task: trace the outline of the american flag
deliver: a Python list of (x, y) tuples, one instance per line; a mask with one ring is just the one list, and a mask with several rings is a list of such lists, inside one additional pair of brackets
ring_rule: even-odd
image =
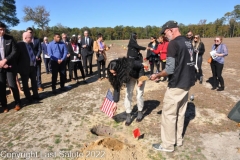
[(112, 108), (112, 107), (114, 103), (112, 93), (109, 89), (107, 93), (107, 94), (101, 107), (101, 110), (105, 113), (110, 117), (112, 118), (114, 114), (111, 108)]

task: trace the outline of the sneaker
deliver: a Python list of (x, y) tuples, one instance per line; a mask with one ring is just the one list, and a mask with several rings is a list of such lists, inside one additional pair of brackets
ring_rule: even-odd
[(219, 91), (223, 91), (224, 89), (224, 87), (220, 87), (216, 90)]
[(142, 111), (138, 111), (138, 115), (137, 116), (136, 121), (139, 122), (142, 120), (143, 116), (143, 115)]
[(128, 126), (131, 124), (131, 114), (129, 113), (127, 113), (127, 117), (126, 120), (125, 125)]
[(173, 149), (174, 150), (169, 150), (164, 148), (159, 144), (153, 144), (152, 146), (155, 150), (167, 152), (173, 152), (175, 150)]

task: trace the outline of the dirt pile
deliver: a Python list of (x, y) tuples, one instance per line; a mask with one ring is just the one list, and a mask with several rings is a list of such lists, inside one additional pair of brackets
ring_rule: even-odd
[(90, 160), (98, 158), (98, 159), (111, 160), (141, 160), (143, 159), (143, 155), (136, 146), (127, 144), (120, 141), (116, 139), (108, 137), (109, 138), (104, 138), (92, 143), (81, 150), (82, 155), (85, 155), (77, 160)]

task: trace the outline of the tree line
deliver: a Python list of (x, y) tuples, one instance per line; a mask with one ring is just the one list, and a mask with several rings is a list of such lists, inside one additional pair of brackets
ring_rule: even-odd
[[(130, 38), (130, 33), (135, 32), (138, 34), (138, 39), (147, 39), (153, 36), (159, 36), (160, 27), (152, 25), (148, 25), (144, 27), (139, 27), (118, 25), (114, 27), (94, 27), (90, 28), (86, 26), (82, 28), (71, 28), (67, 26), (64, 26), (60, 23), (54, 26), (50, 27), (48, 25), (50, 18), (50, 12), (46, 10), (45, 6), (38, 6), (34, 8), (27, 6), (25, 6), (23, 10), (24, 14), (23, 21), (25, 22), (32, 21), (37, 27), (36, 29), (33, 25), (33, 28), (36, 36), (40, 38), (47, 37), (51, 40), (56, 32), (59, 33), (66, 33), (70, 37), (73, 35), (82, 35), (85, 30), (87, 30), (92, 38), (95, 39), (98, 33), (102, 33), (105, 40), (124, 40)], [(217, 35), (225, 37), (240, 37), (240, 5), (235, 5), (232, 11), (224, 14), (222, 18), (218, 18), (213, 22), (207, 23), (207, 19), (201, 19), (198, 24), (191, 24), (185, 25), (179, 22), (179, 27), (182, 34), (186, 34), (190, 30), (195, 34), (199, 34), (200, 36), (205, 38), (209, 37), (213, 37)], [(0, 0), (0, 11), (1, 9), (0, 17), (0, 21), (6, 22), (10, 26), (15, 26), (20, 22), (16, 17), (16, 11), (15, 0)], [(10, 30), (10, 34), (17, 40), (22, 40), (22, 34), (25, 30)], [(11, 13), (6, 18), (6, 13)]]

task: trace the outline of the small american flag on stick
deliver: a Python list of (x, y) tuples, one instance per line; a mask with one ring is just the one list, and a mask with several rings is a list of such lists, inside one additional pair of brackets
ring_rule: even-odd
[(112, 118), (114, 114), (113, 110), (112, 112), (112, 107), (114, 104), (112, 93), (110, 90), (111, 89), (109, 89), (103, 103), (101, 107), (101, 110), (105, 113), (110, 117)]

